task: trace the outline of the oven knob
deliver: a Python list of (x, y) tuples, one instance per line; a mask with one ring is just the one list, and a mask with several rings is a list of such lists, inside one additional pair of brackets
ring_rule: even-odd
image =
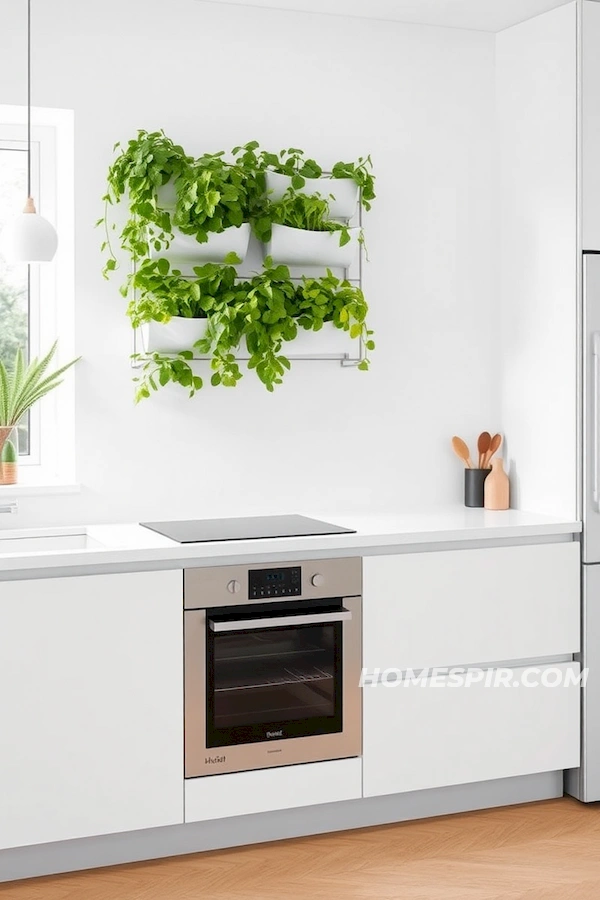
[(313, 586), (318, 587), (322, 586), (325, 582), (325, 578), (322, 574), (318, 573), (311, 576), (311, 582)]
[(227, 587), (228, 591), (233, 594), (239, 592), (241, 588), (240, 582), (236, 580), (232, 580), (228, 582)]

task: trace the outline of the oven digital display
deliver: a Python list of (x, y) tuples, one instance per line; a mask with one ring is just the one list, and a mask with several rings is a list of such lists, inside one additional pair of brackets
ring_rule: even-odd
[(299, 596), (301, 592), (301, 566), (294, 566), (274, 569), (254, 570), (249, 570), (249, 599), (257, 599), (278, 597)]

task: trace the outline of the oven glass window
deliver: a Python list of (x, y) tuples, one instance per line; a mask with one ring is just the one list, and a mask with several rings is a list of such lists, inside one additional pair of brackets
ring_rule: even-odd
[(336, 732), (342, 730), (341, 711), (341, 646), (342, 628), (340, 622), (330, 624), (267, 628), (217, 633), (207, 630), (207, 740), (210, 747)]

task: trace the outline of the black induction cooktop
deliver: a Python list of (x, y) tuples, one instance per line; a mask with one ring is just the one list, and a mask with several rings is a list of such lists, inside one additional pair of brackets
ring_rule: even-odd
[(356, 530), (298, 515), (284, 515), (280, 516), (260, 516), (240, 518), (225, 518), (198, 520), (155, 522), (145, 522), (141, 525), (179, 543), (194, 543), (220, 541), (232, 541), (288, 537), (356, 533)]

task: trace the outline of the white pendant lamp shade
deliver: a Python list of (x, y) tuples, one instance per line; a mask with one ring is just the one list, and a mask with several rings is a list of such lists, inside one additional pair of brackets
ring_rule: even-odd
[(6, 242), (6, 250), (12, 261), (29, 263), (48, 262), (54, 258), (59, 242), (54, 226), (46, 219), (37, 213), (32, 195), (31, 160), (31, 0), (27, 0), (27, 199), (23, 211), (15, 220)]
[(37, 213), (32, 198), (28, 198), (23, 212), (14, 220), (10, 239), (10, 245), (7, 249), (13, 261), (29, 263), (42, 262), (49, 262), (54, 258), (58, 244), (58, 237), (54, 226), (46, 219)]

